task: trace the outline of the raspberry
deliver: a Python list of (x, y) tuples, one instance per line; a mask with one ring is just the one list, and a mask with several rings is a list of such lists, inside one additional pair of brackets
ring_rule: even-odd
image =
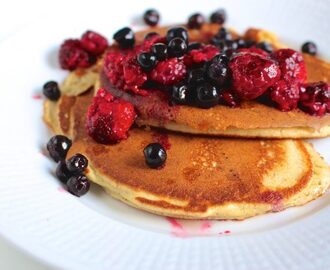
[(151, 79), (161, 84), (166, 85), (173, 85), (183, 80), (186, 74), (186, 66), (183, 64), (184, 63), (176, 58), (170, 58), (170, 59), (160, 62), (159, 62), (151, 72), (150, 75)]
[(297, 104), (299, 99), (299, 92), (300, 90), (297, 84), (290, 84), (284, 80), (281, 80), (277, 82), (271, 87), (270, 88), (270, 95), (271, 99), (275, 102), (278, 108), (282, 111), (289, 111), (294, 109), (297, 108)]
[(237, 97), (232, 93), (229, 91), (225, 91), (220, 94), (220, 102), (230, 107), (235, 107), (239, 106), (239, 101)]
[(125, 83), (124, 90), (130, 90), (135, 93), (138, 94), (142, 95), (146, 95), (148, 93), (144, 90), (139, 88), (147, 81), (147, 76), (144, 72), (141, 67), (137, 62), (136, 59), (131, 58), (127, 60), (126, 60), (123, 65), (123, 76)]
[(312, 115), (322, 116), (326, 113), (330, 113), (330, 85), (322, 81), (308, 84), (301, 88), (300, 98), (299, 103), (299, 107), (304, 111)]
[(95, 140), (100, 143), (107, 144), (116, 143), (123, 139), (126, 139), (128, 136), (128, 131), (132, 125), (135, 119), (136, 115), (134, 108), (132, 104), (126, 101), (120, 99), (116, 99), (109, 93), (105, 90), (101, 88), (97, 93), (88, 109), (87, 118), (87, 124), (86, 126), (88, 134)]
[(307, 78), (307, 73), (305, 63), (301, 54), (298, 52), (291, 49), (281, 49), (274, 52), (273, 56), (278, 62), (280, 67), (281, 73), (281, 78), (289, 82), (292, 82), (305, 83)]
[(109, 80), (111, 84), (112, 84), (116, 87), (122, 89), (124, 85), (123, 74), (123, 64), (125, 57), (122, 53), (118, 52), (108, 52), (106, 56), (104, 61), (104, 65), (103, 69), (105, 74)]
[(267, 57), (268, 56), (270, 55), (265, 51), (259, 48), (251, 47), (253, 48), (243, 48), (238, 50), (239, 53), (244, 53), (255, 54)]
[(60, 64), (63, 69), (72, 70), (76, 69), (77, 68), (85, 68), (90, 66), (95, 63), (96, 59), (96, 58), (91, 56), (83, 49), (80, 41), (76, 39), (69, 39), (64, 41), (60, 48), (59, 53), (59, 60)]
[(95, 32), (91, 31), (88, 31), (84, 33), (81, 38), (81, 46), (88, 52), (92, 54), (97, 56), (103, 53), (105, 53), (104, 52), (108, 46), (108, 42), (106, 38), (99, 34)]
[(192, 64), (196, 64), (204, 62), (211, 60), (214, 56), (220, 53), (219, 49), (216, 47), (212, 45), (208, 45), (204, 46), (199, 49), (194, 49), (192, 50), (184, 56), (184, 62), (187, 66), (191, 66)]
[(241, 98), (250, 100), (258, 97), (263, 94), (266, 90), (278, 80), (280, 76), (280, 70), (278, 66), (275, 62), (260, 55), (243, 53), (244, 54), (238, 54), (230, 61), (229, 65), (232, 75), (232, 83), (234, 92)]

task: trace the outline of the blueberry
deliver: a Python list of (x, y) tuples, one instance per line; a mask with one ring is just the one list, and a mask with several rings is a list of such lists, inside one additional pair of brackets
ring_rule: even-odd
[(228, 67), (227, 64), (221, 62), (215, 63), (217, 62), (214, 62), (210, 64), (207, 71), (207, 75), (210, 80), (215, 84), (218, 86), (222, 86), (226, 83), (229, 73)]
[(305, 53), (315, 56), (317, 53), (317, 47), (315, 43), (310, 41), (308, 42), (307, 42), (302, 45), (302, 49), (301, 49), (303, 53)]
[(88, 191), (90, 187), (90, 182), (86, 176), (82, 175), (77, 175), (70, 177), (68, 181), (67, 182), (67, 188), (70, 193), (74, 195), (79, 197), (86, 194)]
[(192, 85), (196, 85), (201, 83), (204, 82), (205, 78), (205, 70), (203, 68), (199, 68), (197, 69), (193, 69), (189, 71), (187, 79), (189, 84)]
[(211, 14), (210, 19), (211, 23), (214, 23), (221, 24), (225, 23), (227, 17), (226, 13), (224, 9), (220, 9), (216, 11)]
[(61, 160), (57, 166), (56, 171), (55, 173), (57, 177), (62, 183), (66, 184), (70, 177), (72, 177), (74, 174), (67, 169), (66, 162)]
[(113, 37), (116, 42), (118, 43), (121, 48), (130, 48), (134, 46), (135, 42), (135, 37), (134, 33), (130, 28), (126, 27), (124, 27), (116, 32)]
[(146, 34), (144, 38), (146, 40), (152, 39), (151, 38), (156, 36), (160, 36), (158, 33), (154, 32), (150, 32)]
[(237, 48), (239, 49), (248, 47), (247, 46), (246, 41), (243, 39), (236, 39), (233, 41), (237, 44)]
[(82, 173), (87, 167), (88, 166), (88, 162), (87, 158), (83, 155), (78, 153), (79, 154), (76, 154), (66, 161), (66, 164), (69, 171), (76, 174)]
[(189, 97), (188, 96), (188, 86), (186, 85), (176, 85), (178, 86), (173, 86), (172, 91), (171, 97), (171, 101), (175, 104), (187, 104), (188, 102)]
[(211, 43), (217, 47), (222, 51), (232, 50), (234, 51), (238, 49), (238, 45), (235, 41), (229, 40), (225, 40), (213, 39), (212, 38)]
[(155, 66), (156, 62), (156, 58), (152, 53), (144, 52), (145, 53), (140, 53), (137, 58), (137, 61), (144, 71), (149, 71)]
[(256, 44), (256, 48), (259, 48), (263, 50), (268, 53), (272, 53), (273, 51), (273, 46), (268, 42), (261, 42)]
[(51, 158), (56, 162), (60, 161), (61, 160), (65, 160), (67, 153), (70, 148), (72, 144), (72, 141), (68, 138), (62, 135), (55, 135), (57, 136), (53, 136), (48, 142), (47, 145), (47, 149)]
[(219, 96), (218, 89), (214, 86), (208, 83), (204, 83), (196, 88), (196, 96), (195, 98), (196, 106), (200, 107), (205, 109), (210, 108), (218, 104), (219, 102)]
[(174, 38), (169, 42), (168, 47), (168, 51), (170, 56), (173, 57), (180, 57), (184, 55), (187, 50), (187, 45), (183, 38)]
[(216, 35), (217, 38), (221, 40), (230, 40), (232, 39), (232, 35), (231, 34), (226, 28), (222, 27), (222, 29), (221, 27)]
[(43, 94), (49, 99), (53, 101), (57, 101), (59, 99), (61, 95), (57, 82), (53, 81), (49, 81), (43, 85)]
[(251, 47), (256, 45), (256, 42), (252, 40), (245, 40), (245, 48), (251, 48)]
[(154, 9), (149, 9), (144, 13), (143, 18), (145, 23), (150, 26), (154, 26), (158, 24), (160, 17), (160, 15), (158, 11)]
[(176, 27), (168, 30), (166, 37), (168, 44), (172, 39), (177, 38), (182, 38), (188, 45), (188, 33), (186, 29), (182, 27)]
[(157, 168), (163, 165), (165, 162), (167, 158), (167, 154), (165, 150), (161, 144), (157, 143), (152, 143), (148, 145), (143, 149), (146, 164), (151, 168)]
[(196, 14), (191, 15), (188, 20), (187, 26), (191, 29), (200, 29), (203, 24), (205, 23), (205, 19), (203, 15), (199, 13), (194, 13)]
[(196, 50), (201, 48), (202, 44), (199, 42), (192, 42), (191, 44), (190, 42), (187, 48), (187, 51)]
[(161, 61), (166, 59), (167, 57), (167, 46), (165, 44), (161, 43), (156, 43), (151, 47), (151, 51), (155, 56), (158, 61)]

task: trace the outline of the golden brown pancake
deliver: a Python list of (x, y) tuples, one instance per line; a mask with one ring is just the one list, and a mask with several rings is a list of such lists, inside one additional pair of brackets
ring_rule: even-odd
[[(109, 84), (101, 72), (101, 85), (108, 89), (114, 95), (126, 99), (133, 103), (140, 113), (136, 123), (141, 126), (154, 126), (187, 133), (200, 134), (217, 135), (234, 137), (271, 138), (313, 138), (330, 136), (330, 115), (319, 117), (312, 116), (298, 109), (288, 112), (283, 112), (275, 108), (253, 101), (244, 101), (239, 108), (230, 108), (225, 106), (219, 105), (209, 109), (204, 109), (188, 106), (169, 106), (165, 97), (152, 94), (147, 97), (143, 97), (135, 95), (116, 89)], [(306, 63), (308, 74), (308, 82), (314, 82), (322, 80), (329, 83), (330, 81), (330, 64), (318, 58), (305, 54), (304, 57)], [(205, 24), (201, 30), (189, 30), (189, 35), (192, 40), (196, 40), (207, 41), (212, 35), (218, 31), (220, 25), (209, 24)], [(263, 30), (251, 29), (245, 34), (248, 38), (260, 41), (267, 39), (278, 47), (282, 46), (275, 35)], [(136, 33), (137, 42), (141, 42), (143, 38), (148, 31), (155, 31), (161, 34), (165, 34), (168, 28), (164, 27), (159, 27)]]
[[(152, 130), (148, 131), (136, 128), (131, 129), (129, 138), (114, 145), (103, 145), (96, 142), (86, 134), (85, 125), (86, 111), (92, 97), (92, 91), (77, 97), (62, 96), (58, 102), (45, 101), (44, 120), (55, 132), (66, 134), (74, 140), (68, 156), (79, 152), (87, 156), (89, 163), (87, 175), (92, 181), (100, 185), (114, 197), (132, 206), (151, 212), (162, 215), (185, 218), (241, 219), (272, 211), (279, 211), (291, 206), (302, 205), (316, 198), (325, 192), (329, 185), (330, 179), (329, 167), (309, 144), (296, 140), (267, 140), (221, 139), (213, 137), (184, 135), (177, 133)], [(164, 167), (160, 169), (151, 169), (144, 163), (143, 148), (150, 143), (158, 140), (168, 147), (167, 153), (168, 158)]]

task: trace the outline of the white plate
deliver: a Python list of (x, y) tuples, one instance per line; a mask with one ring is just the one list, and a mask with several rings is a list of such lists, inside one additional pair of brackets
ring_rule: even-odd
[[(59, 69), (56, 58), (56, 51), (63, 38), (77, 37), (87, 29), (97, 30), (111, 38), (113, 32), (125, 25), (136, 23), (136, 19), (147, 7), (135, 1), (124, 7), (125, 3), (95, 11), (86, 16), (86, 8), (66, 20), (62, 19), (38, 22), (0, 45), (0, 106), (1, 110), (0, 119), (1, 126), (0, 143), (0, 233), (23, 250), (51, 265), (66, 269), (205, 269), (319, 269), (330, 267), (330, 227), (328, 223), (330, 215), (330, 198), (329, 194), (303, 207), (292, 208), (280, 213), (269, 214), (239, 222), (223, 221), (186, 221), (170, 219), (149, 214), (132, 208), (110, 198), (99, 187), (93, 186), (90, 193), (79, 199), (65, 192), (53, 175), (55, 164), (43, 155), (43, 148), (50, 135), (41, 120), (42, 101), (39, 97), (42, 84), (49, 79), (62, 80), (67, 73)], [(269, 1), (223, 1), (222, 6), (226, 7), (230, 18), (227, 24), (241, 30), (249, 26), (263, 27), (275, 31), (288, 43), (297, 49), (304, 40), (312, 39), (319, 45), (320, 55), (330, 60), (330, 53), (326, 50), (330, 44), (329, 27), (330, 1), (281, 1)], [(163, 23), (181, 21), (194, 11), (200, 10), (207, 14), (218, 7), (217, 2), (204, 0), (203, 2), (193, 1), (186, 8), (186, 2), (161, 2), (156, 5), (163, 16)], [(317, 149), (330, 162), (330, 139), (313, 141)]]

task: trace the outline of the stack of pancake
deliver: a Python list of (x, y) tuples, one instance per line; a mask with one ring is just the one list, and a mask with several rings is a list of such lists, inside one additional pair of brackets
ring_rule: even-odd
[[(245, 102), (238, 108), (231, 108), (220, 105), (206, 110), (187, 106), (182, 106), (169, 121), (160, 121), (158, 117), (143, 112), (143, 105), (150, 104), (149, 100), (139, 97), (138, 100), (132, 95), (113, 89), (112, 95), (130, 100), (135, 106), (140, 106), (140, 113), (135, 127), (130, 130), (128, 139), (112, 145), (99, 144), (87, 135), (85, 126), (87, 109), (96, 90), (101, 86), (105, 87), (106, 82), (102, 78), (102, 60), (98, 64), (88, 69), (75, 71), (69, 74), (61, 87), (62, 95), (57, 102), (46, 100), (44, 108), (44, 120), (55, 134), (63, 134), (73, 139), (73, 144), (67, 156), (80, 152), (90, 160), (87, 176), (92, 181), (100, 185), (112, 196), (130, 205), (154, 213), (174, 217), (197, 219), (242, 219), (272, 211), (279, 211), (292, 206), (302, 205), (322, 195), (330, 185), (330, 171), (328, 166), (311, 145), (298, 139), (322, 137), (330, 135), (330, 116), (314, 117), (298, 110), (283, 112), (253, 101)], [(161, 169), (151, 169), (145, 164), (143, 149), (152, 142), (159, 142), (167, 147), (167, 164)], [(308, 80), (330, 82), (330, 64), (310, 55), (304, 55), (308, 71)], [(212, 25), (206, 25), (200, 30), (192, 30), (189, 34), (192, 39), (197, 39), (202, 31), (216, 31)], [(141, 41), (146, 32), (136, 33), (137, 41)], [(271, 42), (279, 44), (273, 35), (267, 35)], [(166, 28), (154, 29), (160, 33), (165, 33)], [(258, 30), (254, 37), (258, 38)]]

